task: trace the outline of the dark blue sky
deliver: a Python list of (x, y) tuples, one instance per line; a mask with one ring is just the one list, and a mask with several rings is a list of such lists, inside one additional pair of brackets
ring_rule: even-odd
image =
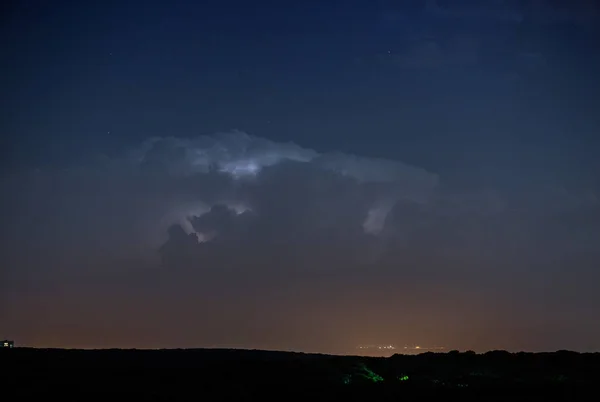
[(498, 166), (508, 169), (529, 164), (545, 164), (544, 170), (590, 168), (597, 140), (600, 85), (597, 28), (581, 20), (582, 4), (566, 4), (563, 19), (552, 20), (552, 13), (562, 13), (560, 5), (535, 11), (516, 2), (484, 7), (475, 2), (451, 2), (447, 10), (421, 2), (358, 1), (346, 2), (243, 2), (239, 1), (107, 2), (30, 1), (13, 5), (4, 18), (4, 60), (3, 85), (7, 112), (3, 130), (14, 148), (12, 161), (52, 162), (88, 155), (90, 151), (109, 152), (152, 135), (190, 136), (235, 128), (278, 141), (292, 140), (320, 150), (338, 149), (375, 156), (396, 158), (437, 170)]
[[(420, 274), (409, 274), (417, 294), (428, 276), (458, 281), (444, 266), (446, 247), (469, 261), (447, 263), (470, 278), (457, 287), (466, 295), (457, 305), (477, 304), (483, 284), (499, 284), (497, 291), (505, 297), (510, 288), (520, 293), (509, 302), (526, 299), (529, 292), (543, 299), (546, 285), (567, 297), (599, 275), (593, 267), (600, 259), (591, 246), (600, 237), (598, 197), (600, 186), (600, 9), (596, 1), (503, 0), (493, 1), (233, 1), (37, 1), (14, 1), (2, 5), (0, 82), (2, 106), (1, 142), (7, 216), (12, 220), (5, 228), (5, 248), (11, 250), (12, 305), (34, 303), (18, 290), (29, 272), (38, 272), (30, 257), (46, 246), (48, 272), (62, 272), (57, 277), (77, 281), (68, 267), (79, 257), (109, 250), (133, 262), (148, 241), (167, 236), (164, 222), (190, 226), (188, 218), (205, 214), (207, 208), (224, 202), (229, 210), (250, 210), (262, 217), (252, 224), (259, 250), (273, 239), (274, 222), (288, 222), (282, 240), (292, 233), (317, 233), (334, 216), (345, 222), (362, 222), (364, 211), (386, 220), (378, 240), (367, 240), (334, 222), (344, 240), (333, 241), (316, 266), (336, 265), (337, 252), (369, 243), (367, 253), (381, 272), (392, 273), (386, 284), (407, 276), (393, 267), (419, 266)], [(204, 151), (234, 179), (241, 168), (258, 175), (260, 186), (232, 186), (194, 170), (207, 161), (193, 160), (188, 167), (187, 151), (197, 159)], [(214, 150), (206, 151), (207, 138), (191, 143), (163, 140), (154, 145), (140, 145), (152, 137), (194, 138), (235, 129), (253, 136), (216, 137)], [(548, 311), (564, 300), (557, 296), (530, 306), (531, 312), (547, 318), (536, 330), (559, 327)], [(600, 302), (583, 291), (563, 314), (575, 318)], [(402, 204), (407, 194), (421, 201), (435, 180), (435, 199), (424, 209)], [(287, 160), (312, 162), (303, 174), (284, 164), (274, 174), (264, 167)], [(323, 166), (359, 180), (354, 188), (339, 177), (316, 179)], [(582, 349), (590, 344), (559, 333), (545, 345), (558, 345), (565, 340)], [(134, 160), (151, 171), (143, 180), (124, 168)], [(250, 162), (234, 152), (249, 143), (260, 156)], [(192, 168), (203, 188), (176, 175)], [(20, 326), (18, 331), (34, 345), (38, 331)], [(568, 279), (565, 267), (578, 266), (579, 280)], [(497, 345), (483, 336), (471, 340), (483, 348)], [(370, 283), (365, 293), (376, 292), (374, 284), (360, 275), (351, 281)], [(534, 279), (550, 272), (553, 279), (541, 286)], [(427, 339), (427, 322), (420, 322), (416, 333)], [(173, 249), (187, 255), (184, 235)], [(427, 174), (398, 167), (399, 162), (422, 168)], [(328, 192), (334, 188), (349, 198), (342, 202)], [(132, 149), (145, 156), (138, 160), (123, 156)], [(266, 268), (257, 278), (266, 278), (274, 268), (262, 260)], [(517, 335), (509, 347), (529, 344)], [(219, 267), (218, 250), (206, 257)], [(212, 239), (213, 231), (187, 230)], [(492, 332), (475, 313), (470, 319)], [(395, 185), (377, 187), (382, 176)], [(596, 326), (585, 332), (592, 339), (600, 330)], [(157, 291), (149, 284), (141, 300)], [(74, 242), (70, 252), (56, 251), (70, 242)], [(514, 276), (522, 272), (526, 280), (514, 284)], [(108, 238), (120, 239), (118, 245), (101, 243)], [(34, 236), (53, 239), (54, 248)], [(288, 141), (299, 145), (301, 150), (285, 148)], [(572, 280), (571, 289), (554, 287)], [(33, 166), (41, 176), (26, 176)], [(113, 161), (100, 170), (98, 161)], [(279, 180), (298, 190), (279, 187)], [(26, 216), (30, 227), (18, 219)], [(281, 203), (281, 209), (266, 207)]]

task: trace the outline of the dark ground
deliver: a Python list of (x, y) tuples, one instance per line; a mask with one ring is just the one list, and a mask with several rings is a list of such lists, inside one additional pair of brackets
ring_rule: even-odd
[(600, 354), (582, 354), (570, 352), (512, 354), (500, 351), (477, 354), (471, 352), (427, 353), (415, 356), (397, 355), (387, 358), (374, 358), (259, 351), (229, 350), (70, 350), (16, 348), (0, 349), (1, 401), (24, 400), (30, 397), (88, 400), (116, 397), (128, 400), (261, 400), (268, 396), (275, 396), (279, 400), (378, 400), (419, 400), (423, 399), (460, 401), (513, 400), (517, 397), (523, 400), (600, 400)]

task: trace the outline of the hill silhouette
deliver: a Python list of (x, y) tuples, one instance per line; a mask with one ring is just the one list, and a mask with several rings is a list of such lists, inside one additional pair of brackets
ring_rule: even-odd
[(364, 398), (383, 400), (398, 400), (404, 397), (442, 396), (458, 400), (504, 400), (511, 397), (529, 395), (537, 399), (550, 397), (554, 400), (582, 400), (595, 394), (600, 373), (600, 354), (563, 351), (551, 353), (514, 353), (495, 351), (479, 354), (472, 352), (425, 353), (418, 355), (395, 355), (387, 358), (327, 355), (253, 350), (212, 349), (126, 350), (77, 350), (17, 348), (0, 350), (0, 367), (3, 373), (11, 373), (3, 379), (6, 389), (16, 389), (21, 397), (36, 396), (70, 398), (89, 398), (113, 395), (174, 400), (206, 398), (213, 400), (237, 398), (249, 400), (268, 394), (288, 399), (299, 396), (353, 400)]

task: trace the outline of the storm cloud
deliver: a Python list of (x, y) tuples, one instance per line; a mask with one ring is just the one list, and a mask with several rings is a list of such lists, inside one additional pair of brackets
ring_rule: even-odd
[[(459, 314), (466, 323), (479, 318), (475, 335), (465, 338), (464, 328), (450, 329), (446, 339), (475, 341), (482, 333), (490, 335), (495, 329), (485, 327), (486, 306), (502, 297), (507, 305), (497, 313), (508, 315), (517, 305), (542, 296), (544, 291), (571, 293), (551, 286), (566, 275), (555, 262), (577, 263), (576, 275), (594, 278), (593, 261), (599, 261), (593, 245), (598, 236), (598, 202), (593, 192), (584, 196), (558, 192), (539, 192), (522, 201), (493, 189), (467, 191), (449, 188), (435, 173), (397, 161), (368, 158), (336, 152), (320, 152), (289, 143), (277, 143), (236, 131), (191, 139), (154, 138), (121, 155), (62, 170), (38, 170), (16, 173), (3, 179), (4, 207), (2, 279), (5, 307), (27, 300), (24, 313), (7, 307), (5, 318), (25, 332), (35, 333), (30, 326), (43, 325), (49, 306), (68, 304), (77, 294), (81, 299), (58, 322), (77, 321), (94, 345), (112, 345), (110, 337), (99, 340), (91, 334), (103, 328), (138, 339), (141, 332), (154, 331), (146, 345), (161, 345), (177, 331), (186, 333), (177, 338), (182, 345), (209, 344), (218, 338), (221, 343), (253, 346), (295, 333), (300, 328), (313, 328), (298, 344), (316, 348), (338, 342), (348, 344), (374, 336), (368, 327), (349, 335), (348, 329), (367, 316), (380, 333), (399, 331), (385, 322), (396, 316), (420, 329), (432, 327), (427, 314), (435, 314), (438, 327)], [(552, 307), (530, 303), (515, 320), (526, 328), (528, 314), (536, 314), (542, 320), (565, 318), (543, 315)], [(596, 303), (582, 287), (577, 296), (571, 295), (573, 304)], [(253, 329), (242, 337), (231, 336), (232, 322)], [(169, 329), (152, 327), (152, 315), (168, 317)], [(254, 313), (261, 307), (279, 319), (268, 322)], [(26, 295), (33, 289), (49, 296), (47, 300), (29, 300)], [(136, 311), (129, 325), (114, 310)], [(212, 318), (209, 330), (191, 322), (192, 316), (202, 323)], [(322, 325), (323, 314), (339, 316)], [(585, 229), (573, 222), (592, 219)], [(95, 310), (104, 319), (88, 320)], [(100, 310), (99, 303), (113, 307)], [(27, 323), (15, 324), (24, 316)], [(479, 302), (478, 308), (464, 307)], [(302, 313), (293, 313), (303, 304)]]

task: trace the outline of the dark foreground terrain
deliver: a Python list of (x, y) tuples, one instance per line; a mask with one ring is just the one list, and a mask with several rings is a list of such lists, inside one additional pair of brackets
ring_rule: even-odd
[(332, 401), (361, 400), (438, 400), (509, 401), (517, 397), (521, 400), (600, 400), (600, 354), (581, 354), (570, 352), (512, 354), (500, 351), (477, 354), (471, 352), (429, 353), (413, 356), (397, 355), (387, 358), (373, 358), (259, 351), (226, 350), (70, 350), (16, 348), (0, 350), (0, 368), (2, 375), (1, 400), (24, 400), (30, 397), (88, 400), (104, 400), (108, 397), (130, 400), (237, 400), (241, 401), (258, 400), (271, 396), (281, 400), (328, 400)]

